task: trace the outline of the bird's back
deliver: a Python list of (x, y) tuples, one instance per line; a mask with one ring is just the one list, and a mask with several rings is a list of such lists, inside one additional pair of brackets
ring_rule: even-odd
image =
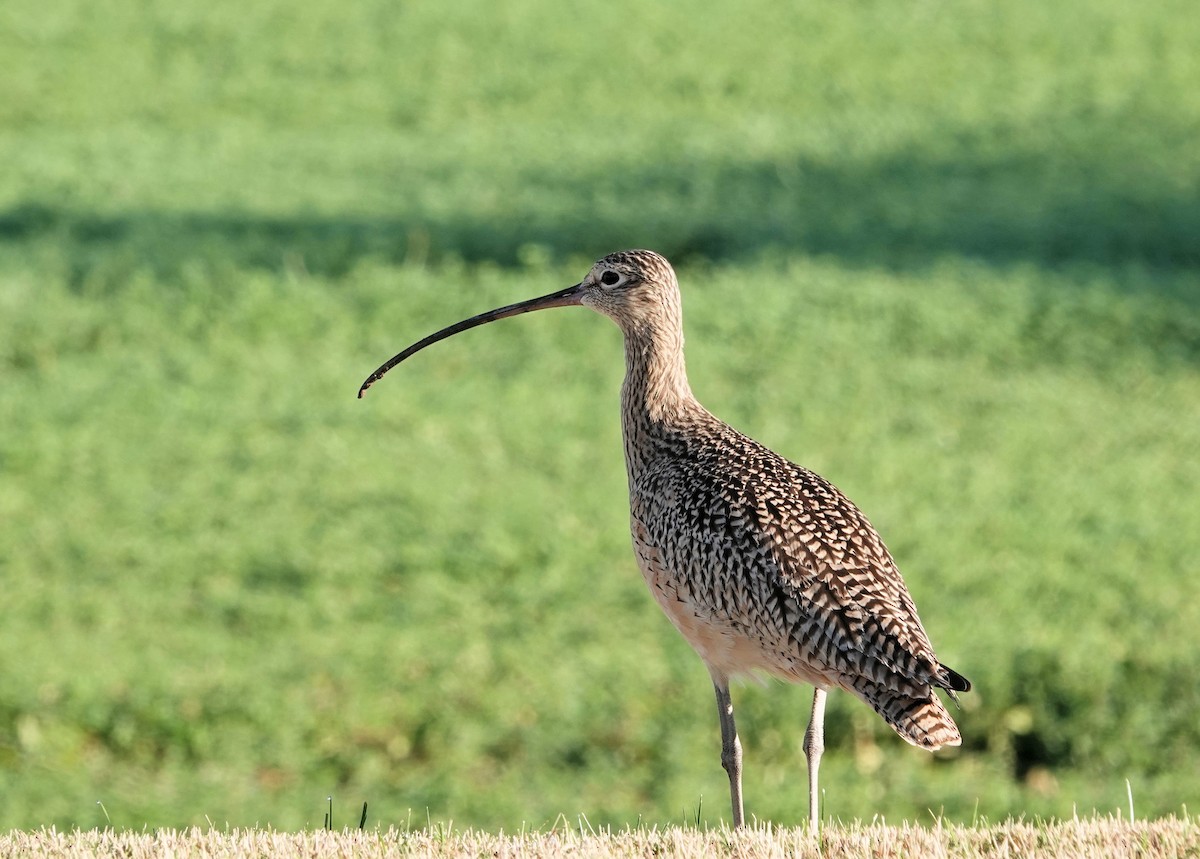
[(905, 740), (930, 749), (960, 743), (959, 731), (932, 688), (965, 691), (968, 681), (938, 662), (895, 563), (873, 527), (855, 505), (824, 478), (781, 457), (696, 406), (688, 420), (673, 428), (661, 427), (645, 437), (646, 449), (630, 467), (631, 522), (638, 561), (656, 600), (716, 675), (727, 677), (759, 670), (791, 680), (847, 689), (874, 707)]

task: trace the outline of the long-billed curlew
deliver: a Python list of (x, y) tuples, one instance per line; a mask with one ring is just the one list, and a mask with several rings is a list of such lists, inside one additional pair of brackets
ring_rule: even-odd
[(638, 564), (656, 601), (706, 664), (715, 688), (722, 736), (721, 764), (728, 773), (734, 826), (743, 826), (742, 757), (729, 690), (730, 678), (756, 671), (815, 686), (812, 711), (803, 743), (808, 765), (810, 823), (818, 822), (818, 769), (824, 747), (823, 728), (826, 689), (839, 686), (867, 702), (907, 742), (931, 750), (960, 744), (959, 730), (933, 689), (968, 692), (969, 680), (939, 663), (897, 567), (874, 528), (852, 502), (824, 478), (785, 459), (717, 419), (694, 398), (686, 376), (680, 290), (668, 260), (649, 250), (612, 253), (597, 262), (582, 282), (561, 291), (480, 314), (425, 337), (383, 364), (360, 386), (359, 397), (395, 365), (434, 342), (485, 323), (539, 309), (583, 304), (613, 319), (623, 331), (627, 373), (621, 391), (623, 440), (630, 496), (632, 538)]

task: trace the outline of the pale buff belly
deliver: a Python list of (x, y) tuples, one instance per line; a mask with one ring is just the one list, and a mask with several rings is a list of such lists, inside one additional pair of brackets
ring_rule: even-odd
[(772, 636), (760, 633), (735, 619), (721, 616), (696, 600), (688, 587), (683, 574), (668, 567), (659, 549), (651, 542), (649, 532), (635, 516), (631, 521), (633, 545), (639, 567), (650, 591), (666, 615), (704, 662), (715, 680), (762, 672), (794, 682), (812, 683), (825, 687), (830, 686), (830, 680), (817, 674), (784, 645), (772, 640)]

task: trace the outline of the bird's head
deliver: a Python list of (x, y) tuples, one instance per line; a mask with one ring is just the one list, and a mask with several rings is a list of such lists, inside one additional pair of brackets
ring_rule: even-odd
[(630, 250), (610, 254), (596, 262), (580, 285), (580, 303), (611, 318), (626, 331), (661, 323), (676, 324), (680, 302), (678, 284), (674, 270), (663, 256), (649, 250)]

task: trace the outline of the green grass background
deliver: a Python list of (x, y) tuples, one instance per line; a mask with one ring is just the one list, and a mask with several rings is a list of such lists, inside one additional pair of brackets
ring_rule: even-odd
[[(6, 0), (0, 18), (0, 827), (99, 825), (138, 826), (319, 824), (330, 794), (349, 823), (365, 799), (375, 823), (435, 820), (511, 829), (584, 813), (593, 824), (728, 819), (715, 710), (705, 670), (646, 595), (630, 553), (616, 398), (622, 371), (619, 331), (583, 310), (539, 314), (472, 332), (414, 359), (356, 402), (356, 385), (382, 360), (436, 326), (576, 282), (596, 256), (626, 246), (664, 251), (681, 270), (693, 388), (716, 414), (839, 484), (867, 511), (897, 556), (942, 659), (975, 681), (960, 713), (963, 749), (935, 758), (905, 746), (863, 705), (833, 695), (822, 778), (828, 814), (845, 819), (1060, 815), (1124, 806), (1128, 778), (1140, 816), (1200, 808), (1200, 140), (1200, 20), (1188, 2), (631, 3), (152, 0)], [(805, 689), (772, 684), (735, 690), (750, 813), (785, 824), (805, 820)]]

